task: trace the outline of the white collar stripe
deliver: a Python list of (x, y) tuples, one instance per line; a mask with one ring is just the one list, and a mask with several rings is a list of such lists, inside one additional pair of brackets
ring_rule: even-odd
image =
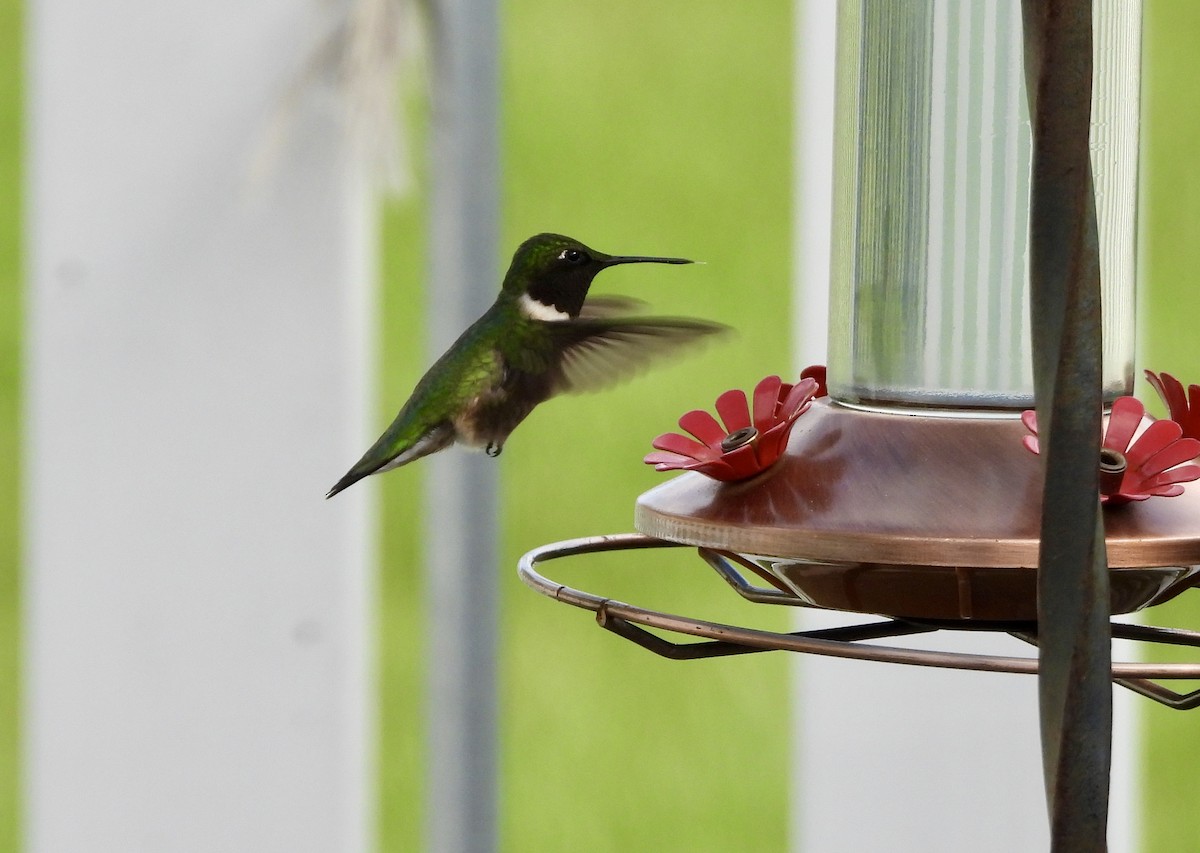
[(547, 305), (523, 293), (519, 298), (519, 306), (523, 315), (531, 319), (550, 322), (559, 322), (569, 320), (570, 316), (567, 312), (559, 310), (552, 305)]

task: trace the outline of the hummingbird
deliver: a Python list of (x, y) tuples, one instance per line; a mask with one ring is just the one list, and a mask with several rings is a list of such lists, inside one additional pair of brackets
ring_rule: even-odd
[(458, 443), (484, 449), (490, 457), (498, 456), (510, 434), (537, 405), (558, 394), (599, 389), (624, 379), (664, 352), (726, 330), (723, 324), (688, 318), (621, 316), (640, 303), (624, 297), (587, 297), (595, 275), (609, 267), (633, 263), (692, 264), (684, 258), (607, 255), (563, 234), (541, 233), (526, 240), (516, 250), (495, 303), (430, 367), (388, 428), (353, 467), (326, 493), (329, 498), (368, 475), (394, 469)]

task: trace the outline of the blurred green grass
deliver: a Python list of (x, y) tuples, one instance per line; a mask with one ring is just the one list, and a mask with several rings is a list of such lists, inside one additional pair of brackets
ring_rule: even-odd
[(19, 156), (21, 150), (22, 8), (18, 0), (0, 0), (0, 458), (6, 462), (0, 465), (0, 851), (16, 851), (19, 834), (18, 749), (19, 572), (18, 565), (19, 400), (21, 294), (20, 225), (21, 197)]
[[(528, 548), (557, 539), (631, 529), (633, 499), (661, 479), (639, 463), (650, 437), (671, 427), (678, 412), (709, 403), (717, 392), (790, 367), (786, 328), (790, 247), (791, 3), (777, 1), (737, 6), (707, 2), (568, 4), (513, 0), (504, 6), (504, 240), (506, 251), (535, 230), (564, 230), (609, 251), (677, 253), (709, 261), (703, 268), (614, 270), (598, 280), (597, 291), (647, 298), (656, 310), (721, 319), (740, 329), (740, 337), (605, 394), (552, 400), (519, 429), (500, 460), (504, 480), (502, 592), (502, 839), (505, 850), (783, 850), (786, 824), (787, 666), (778, 654), (689, 664), (664, 661), (597, 629), (587, 615), (538, 596), (515, 580), (515, 560)], [(1147, 2), (1141, 363), (1199, 380), (1197, 339), (1200, 179), (1194, 149), (1200, 126), (1192, 49), (1200, 34), (1200, 8), (1185, 0), (1151, 0)], [(422, 678), (436, 660), (422, 644), (418, 465), (382, 478), (380, 848), (420, 850)], [(0, 0), (0, 455), (17, 460), (20, 294), (21, 3)], [(379, 424), (389, 419), (426, 364), (421, 320), (425, 275), (421, 194), (389, 208), (382, 228), (385, 284), (379, 320), (383, 345)], [(630, 600), (710, 617), (781, 627), (787, 615), (740, 603), (694, 558), (675, 553), (563, 563), (554, 576)], [(1144, 849), (1158, 853), (1191, 850), (1200, 829), (1200, 783), (1188, 760), (1200, 747), (1197, 717), (1142, 704), (1146, 725)], [(0, 466), (0, 851), (17, 850), (18, 466)], [(1200, 626), (1200, 605), (1187, 596), (1153, 611), (1166, 624)]]
[[(1172, 372), (1186, 383), (1200, 381), (1200, 339), (1195, 331), (1200, 311), (1200, 168), (1195, 147), (1200, 136), (1200, 87), (1196, 71), (1195, 50), (1200, 37), (1200, 5), (1184, 0), (1155, 0), (1146, 4), (1144, 39), (1142, 207), (1140, 213), (1142, 231), (1139, 326), (1139, 366)], [(1142, 705), (1145, 740), (1142, 768), (1143, 838), (1146, 850), (1155, 853), (1187, 853), (1195, 849), (1200, 832), (1200, 815), (1193, 805), (1200, 800), (1200, 777), (1190, 759), (1200, 753), (1200, 712), (1178, 712), (1147, 702)], [(1157, 625), (1200, 628), (1200, 599), (1190, 593), (1149, 612), (1145, 618)], [(1166, 414), (1149, 385), (1140, 378), (1136, 391), (1141, 399), (1155, 402), (1152, 412)], [(1173, 655), (1164, 651), (1156, 659), (1171, 659)]]

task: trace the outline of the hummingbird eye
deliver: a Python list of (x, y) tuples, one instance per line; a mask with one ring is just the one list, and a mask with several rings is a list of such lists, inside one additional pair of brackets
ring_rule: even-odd
[(579, 264), (583, 263), (588, 259), (585, 253), (576, 249), (565, 249), (560, 253), (559, 258), (573, 264)]

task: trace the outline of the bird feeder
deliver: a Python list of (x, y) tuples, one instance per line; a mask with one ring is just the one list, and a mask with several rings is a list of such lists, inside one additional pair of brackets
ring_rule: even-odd
[[(1014, 4), (876, 3), (843, 0), (839, 6), (833, 231), (828, 391), (796, 417), (783, 453), (742, 480), (686, 472), (639, 497), (634, 514), (638, 534), (592, 537), (547, 545), (524, 555), (519, 571), (526, 584), (565, 603), (595, 611), (601, 625), (668, 657), (690, 658), (774, 649), (951, 668), (1034, 673), (1038, 660), (868, 645), (859, 641), (939, 630), (994, 630), (1037, 643), (1037, 579), (1043, 473), (1040, 457), (1030, 452), (1029, 410), (1034, 404), (1029, 265), (1032, 143), (1020, 7)], [(1108, 405), (1132, 391), (1141, 12), (1136, 3), (1099, 2), (1094, 15), (1094, 76), (1090, 144), (1103, 304), (1102, 394)], [(537, 571), (544, 562), (598, 551), (694, 546), (703, 560), (749, 601), (840, 610), (886, 617), (859, 626), (788, 634), (724, 625), (630, 605), (553, 582)], [(1132, 613), (1172, 598), (1200, 583), (1200, 489), (1200, 483), (1173, 497), (1154, 496), (1104, 508), (1112, 614)], [(1200, 677), (1200, 664), (1115, 663), (1113, 680), (1175, 708), (1200, 707), (1200, 691), (1180, 694), (1156, 682)], [(750, 413), (725, 419), (727, 434), (708, 437), (717, 456), (738, 452), (762, 436)], [(1200, 647), (1200, 633), (1114, 623), (1114, 637)], [(644, 628), (700, 637), (708, 642), (676, 644)], [(1139, 413), (1138, 433), (1153, 422)]]

